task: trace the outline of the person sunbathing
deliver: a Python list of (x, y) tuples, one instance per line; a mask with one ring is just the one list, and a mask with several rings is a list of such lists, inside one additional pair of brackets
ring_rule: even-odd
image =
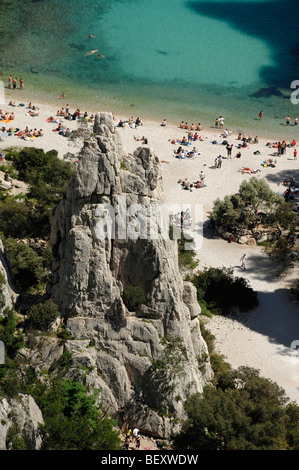
[(256, 170), (246, 167), (244, 167), (236, 171), (243, 173), (254, 174), (260, 171), (261, 170)]

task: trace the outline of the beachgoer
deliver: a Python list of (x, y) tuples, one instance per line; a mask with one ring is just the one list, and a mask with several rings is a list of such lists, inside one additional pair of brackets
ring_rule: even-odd
[(12, 76), (10, 75), (8, 79), (8, 88), (11, 89), (12, 85)]
[(24, 81), (21, 77), (20, 79), (20, 89), (23, 90), (24, 90)]
[(221, 168), (222, 162), (222, 157), (220, 154), (217, 159), (217, 168)]
[(258, 119), (260, 120), (261, 119), (263, 115), (263, 111), (259, 111), (261, 112), (258, 114)]
[(224, 124), (224, 117), (220, 116), (219, 116), (218, 120), (219, 128), (223, 128)]
[(105, 58), (105, 56), (103, 56), (100, 52), (98, 55), (99, 58)]
[(233, 145), (231, 144), (227, 144), (226, 148), (227, 150), (227, 155), (230, 159), (231, 157)]
[(125, 440), (124, 447), (123, 445), (124, 450), (129, 450), (130, 438), (126, 437)]
[(294, 156), (294, 160), (297, 160), (297, 151), (295, 147), (293, 154)]
[(204, 171), (202, 169), (199, 175), (202, 185), (204, 183), (205, 175)]
[(137, 436), (136, 440), (135, 449), (139, 449), (141, 444), (141, 437), (139, 436)]
[(88, 37), (91, 38), (97, 38), (91, 34), (90, 33)]
[(13, 81), (13, 89), (16, 89), (17, 85), (17, 78), (14, 78)]
[(133, 430), (133, 441), (134, 439), (136, 443), (136, 440), (139, 434), (139, 430), (136, 426)]
[(297, 115), (294, 119), (294, 124), (295, 126), (298, 125), (298, 119)]
[(98, 49), (94, 50), (92, 50), (85, 54), (85, 56), (88, 56), (95, 53), (96, 52), (98, 52)]
[(202, 129), (202, 127), (200, 123), (198, 123), (196, 130), (199, 131), (203, 130)]
[(248, 259), (246, 254), (245, 254), (241, 257), (240, 262), (241, 260), (241, 265), (240, 267), (244, 269), (245, 271), (246, 269), (246, 268), (245, 264), (247, 260)]
[(286, 125), (289, 125), (291, 121), (291, 117), (289, 114), (285, 119)]
[(166, 118), (164, 118), (161, 124), (161, 126), (166, 126), (167, 122), (166, 123)]

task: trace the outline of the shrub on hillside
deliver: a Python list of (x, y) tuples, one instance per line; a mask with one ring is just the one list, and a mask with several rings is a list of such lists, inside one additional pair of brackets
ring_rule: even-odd
[(26, 322), (26, 326), (38, 330), (43, 331), (47, 330), (52, 323), (60, 316), (60, 313), (57, 305), (50, 299), (38, 304), (31, 307), (27, 314)]
[(299, 450), (299, 407), (294, 403), (287, 404), (288, 400), (283, 389), (270, 380), (259, 376), (259, 371), (246, 367), (241, 367), (237, 370), (228, 372), (224, 380), (216, 387), (206, 386), (202, 394), (193, 395), (188, 398), (185, 404), (187, 419), (183, 425), (181, 432), (174, 437), (174, 450)]
[(122, 297), (125, 304), (129, 311), (135, 311), (138, 307), (139, 305), (147, 303), (146, 302), (146, 296), (144, 290), (141, 288), (128, 285), (129, 286), (125, 286), (123, 292)]
[(41, 281), (44, 275), (43, 264), (43, 258), (36, 253), (32, 248), (11, 238), (3, 240), (4, 247), (9, 256), (16, 286), (22, 291), (27, 291), (31, 287), (37, 286)]
[(208, 309), (215, 313), (228, 314), (233, 308), (237, 308), (243, 312), (251, 310), (258, 306), (258, 298), (257, 294), (250, 286), (247, 280), (241, 277), (234, 277), (232, 268), (215, 268), (211, 267), (195, 274), (195, 275), (189, 278), (196, 288), (199, 302), (203, 301), (206, 305)]

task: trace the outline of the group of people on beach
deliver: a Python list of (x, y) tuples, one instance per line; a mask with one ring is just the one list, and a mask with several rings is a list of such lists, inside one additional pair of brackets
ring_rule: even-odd
[[(18, 84), (18, 78), (13, 78), (12, 75), (9, 75), (8, 80), (8, 89), (16, 89)], [(20, 90), (24, 90), (24, 82), (23, 78), (20, 78), (19, 81), (19, 86)]]
[[(291, 117), (289, 114), (285, 119), (285, 123), (288, 127), (291, 123)], [(292, 125), (297, 126), (298, 124), (298, 118), (296, 115), (294, 119), (294, 124)]]
[[(93, 123), (95, 118), (93, 114), (89, 115), (89, 114), (86, 110), (83, 114), (78, 107), (74, 112), (71, 112), (69, 104), (65, 105), (67, 106), (61, 108), (57, 110), (56, 117), (61, 117), (66, 120), (77, 120), (84, 119), (89, 122)], [(48, 118), (50, 122), (54, 122), (54, 119), (55, 118), (52, 117)]]
[(190, 125), (187, 124), (189, 123), (182, 121), (181, 121), (178, 127), (182, 129), (183, 129), (191, 131), (202, 131), (202, 127), (200, 123), (196, 124), (198, 125), (196, 127), (193, 123)]
[(130, 128), (135, 129), (143, 125), (143, 122), (141, 118), (139, 117), (138, 116), (135, 120), (133, 116), (131, 116), (131, 117), (125, 120), (120, 119), (117, 125), (118, 128), (122, 128), (124, 129), (129, 127)]
[(13, 112), (11, 112), (3, 111), (1, 108), (0, 113), (0, 121), (10, 121), (14, 120), (15, 116)]

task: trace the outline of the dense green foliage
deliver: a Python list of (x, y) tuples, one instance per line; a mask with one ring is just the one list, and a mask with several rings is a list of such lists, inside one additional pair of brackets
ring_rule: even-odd
[(7, 308), (4, 312), (0, 319), (0, 341), (4, 342), (5, 348), (5, 352), (8, 357), (13, 358), (17, 351), (22, 347), (24, 343), (24, 339), (22, 334), (17, 328), (18, 323), (15, 312), (12, 310)]
[(251, 310), (258, 306), (258, 298), (257, 294), (250, 286), (248, 282), (245, 278), (233, 276), (233, 268), (207, 268), (202, 271), (200, 271), (193, 275), (188, 277), (195, 286), (197, 290), (197, 296), (200, 304), (206, 305), (209, 310), (214, 313), (227, 314), (233, 309), (236, 308), (243, 312)]
[(187, 400), (185, 407), (188, 418), (185, 422), (180, 433), (174, 438), (174, 446), (176, 450), (223, 450), (227, 449), (234, 450), (268, 450), (299, 449), (299, 407), (293, 403), (288, 405), (284, 391), (269, 379), (261, 378), (258, 371), (250, 368), (242, 367), (235, 371), (224, 374), (217, 387), (206, 386), (202, 395), (198, 394), (192, 396)]
[(87, 390), (81, 383), (70, 380), (63, 380), (57, 379), (52, 383), (50, 388), (40, 397), (38, 404), (42, 410), (45, 424), (41, 428), (40, 432), (43, 440), (42, 446), (42, 450), (120, 450), (120, 440), (118, 431), (114, 429), (116, 422), (106, 416), (102, 409), (101, 405), (97, 405), (97, 398), (96, 394), (88, 395)]
[(38, 255), (33, 249), (26, 245), (17, 241), (12, 238), (3, 239), (4, 246), (10, 258), (11, 263), (14, 276), (14, 280), (16, 285), (21, 291), (25, 291), (32, 287), (36, 286), (44, 279), (44, 261), (42, 257)]
[(123, 300), (129, 311), (135, 311), (138, 307), (139, 305), (147, 303), (146, 302), (146, 296), (144, 291), (141, 287), (128, 285), (124, 287), (123, 294), (122, 293)]
[(26, 323), (30, 328), (38, 330), (43, 331), (47, 330), (51, 324), (57, 318), (61, 315), (56, 304), (50, 299), (46, 301), (32, 306), (27, 313)]
[(215, 201), (213, 211), (211, 215), (211, 219), (216, 225), (232, 231), (236, 229), (250, 229), (255, 228), (260, 222), (273, 224), (283, 219), (280, 208), (285, 207), (283, 197), (272, 191), (264, 179), (260, 179), (253, 177), (248, 181), (243, 181), (240, 186), (238, 193), (228, 196), (221, 200), (219, 198)]
[(74, 168), (72, 164), (64, 162), (57, 157), (57, 152), (53, 150), (46, 153), (41, 149), (29, 148), (25, 148), (19, 152), (13, 151), (8, 153), (7, 158), (11, 160), (13, 167), (18, 174), (18, 178), (29, 185), (29, 193), (21, 198), (11, 196), (7, 194), (2, 196), (0, 204), (0, 231), (7, 237), (20, 238), (27, 237), (48, 237), (50, 230), (49, 218), (53, 209), (64, 196), (66, 189), (74, 174)]

